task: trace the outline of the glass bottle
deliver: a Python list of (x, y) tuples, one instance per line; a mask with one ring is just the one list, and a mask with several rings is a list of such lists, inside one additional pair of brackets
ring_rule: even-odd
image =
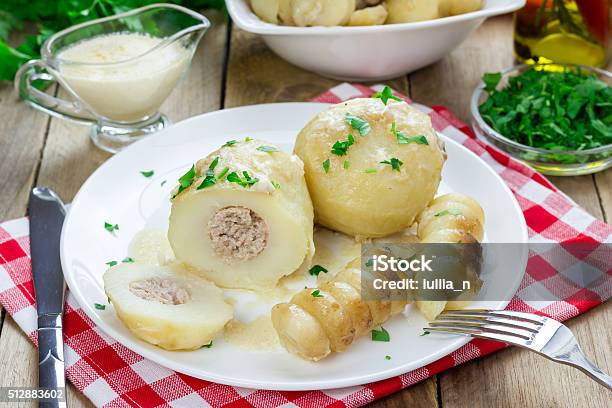
[(610, 7), (612, 0), (527, 0), (526, 6), (514, 13), (514, 50), (516, 58), (520, 61), (526, 63), (571, 63), (602, 67), (606, 65), (610, 52)]

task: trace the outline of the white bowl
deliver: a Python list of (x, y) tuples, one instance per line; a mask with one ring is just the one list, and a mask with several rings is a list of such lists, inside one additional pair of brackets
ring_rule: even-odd
[(325, 76), (350, 81), (372, 81), (393, 78), (415, 70), (439, 60), (455, 48), (476, 28), (488, 17), (511, 12), (524, 6), (526, 0), (485, 0), (485, 6), (478, 11), (455, 16), (420, 22), (386, 25), (357, 27), (294, 27), (274, 25), (260, 20), (250, 9), (248, 0), (226, 0), (226, 5), (234, 23), (245, 31), (261, 35), (268, 46), (281, 57), (298, 66)]

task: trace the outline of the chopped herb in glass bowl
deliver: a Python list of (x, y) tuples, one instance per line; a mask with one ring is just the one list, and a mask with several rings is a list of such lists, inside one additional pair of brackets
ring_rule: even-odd
[(483, 76), (481, 83), (474, 92), (471, 103), (474, 130), (478, 136), (532, 166), (544, 174), (557, 175), (575, 175), (593, 173), (612, 166), (612, 73), (600, 69), (578, 66), (550, 64), (531, 66), (524, 65), (511, 68), (499, 73), (488, 73)]

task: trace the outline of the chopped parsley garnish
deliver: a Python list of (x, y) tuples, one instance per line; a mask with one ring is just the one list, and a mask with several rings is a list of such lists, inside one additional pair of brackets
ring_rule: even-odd
[(253, 178), (249, 175), (247, 171), (242, 172), (244, 179), (239, 176), (236, 172), (232, 172), (227, 175), (227, 181), (230, 182), (238, 184), (241, 186), (246, 188), (251, 186), (258, 182), (260, 180), (257, 178)]
[(343, 163), (343, 167), (344, 169), (348, 169), (350, 167), (350, 163), (349, 160), (345, 160)]
[(428, 330), (424, 330), (422, 334), (419, 335), (422, 336), (428, 335), (432, 332), (426, 331)]
[(278, 150), (277, 148), (272, 146), (267, 146), (264, 145), (257, 147), (256, 150), (263, 152), (269, 153), (278, 152)]
[(318, 289), (317, 289), (312, 292), (311, 291), (311, 296), (316, 297), (322, 297), (324, 296), (320, 294), (320, 290)]
[(348, 125), (354, 129), (358, 131), (361, 136), (366, 136), (371, 129), (370, 124), (365, 120), (354, 115), (347, 113), (345, 119)]
[(163, 180), (160, 184), (160, 186), (164, 187), (163, 186), (167, 183), (167, 180)]
[(382, 161), (379, 163), (383, 164), (387, 164), (391, 166), (392, 168), (392, 170), (398, 171), (399, 173), (401, 165), (403, 165), (403, 162), (396, 158), (390, 158), (392, 159)]
[(212, 339), (208, 344), (203, 345), (202, 348), (211, 348), (213, 344), (213, 343)]
[(113, 261), (106, 262), (106, 266), (107, 265), (110, 267), (116, 266), (118, 263), (118, 262), (113, 260)]
[(271, 179), (271, 183), (276, 190), (280, 189), (281, 188), (280, 184), (272, 180)]
[(397, 101), (402, 101), (402, 99), (396, 96), (394, 96), (392, 91), (390, 87), (389, 86), (385, 86), (383, 90), (372, 95), (372, 98), (379, 98), (386, 106), (389, 99), (391, 99)]
[(102, 304), (96, 303), (94, 305), (97, 310), (105, 310), (106, 306)]
[(317, 264), (317, 265), (312, 266), (309, 270), (309, 274), (313, 276), (318, 276), (321, 272), (326, 273), (328, 272), (328, 270), (320, 265)]
[(229, 147), (234, 145), (239, 142), (235, 141), (237, 140), (230, 140), (226, 142), (222, 147)]
[(460, 211), (456, 209), (447, 209), (434, 214), (435, 217), (439, 217), (447, 215), (453, 215), (455, 216), (463, 214)]
[(392, 123), (391, 131), (396, 138), (398, 144), (408, 144), (412, 143), (428, 145), (429, 144), (427, 138), (423, 135), (410, 136), (406, 136), (403, 132), (397, 130), (395, 120)]
[[(507, 83), (501, 89), (496, 90), (502, 78), (501, 73), (488, 73), (482, 77), (488, 97), (479, 107), (480, 114), (486, 123), (503, 136), (516, 142), (529, 146), (548, 150), (553, 152), (548, 160), (555, 160), (562, 163), (576, 163), (584, 158), (575, 155), (563, 154), (564, 151), (584, 150), (596, 148), (612, 144), (612, 86), (590, 74), (586, 74), (579, 68), (566, 67), (562, 72), (555, 72), (544, 69), (530, 68), (518, 75), (509, 77)], [(525, 153), (520, 157), (529, 160), (532, 153)]]
[(178, 181), (179, 183), (179, 188), (177, 192), (173, 198), (192, 185), (193, 182), (196, 176), (196, 172), (195, 165), (191, 165), (193, 166), (184, 174), (180, 177)]
[(390, 336), (388, 332), (381, 325), (381, 330), (372, 329), (371, 333), (371, 337), (372, 341), (389, 342), (390, 340)]
[(365, 264), (366, 267), (372, 267), (373, 265), (373, 259), (371, 258), (367, 260)]
[(149, 171), (142, 171), (140, 172), (144, 177), (149, 178), (153, 176), (155, 172), (153, 171), (155, 170), (151, 170)]
[(104, 224), (105, 231), (106, 230), (111, 233), (117, 230), (119, 230), (119, 225), (117, 224), (113, 224), (106, 222)]
[(327, 159), (322, 163), (323, 170), (324, 168), (325, 173), (328, 173), (329, 171), (330, 165), (330, 161), (331, 160)]
[(222, 171), (216, 176), (217, 178), (217, 180), (221, 181), (226, 174), (228, 173), (229, 169), (229, 167), (227, 166), (222, 169)]
[(349, 147), (354, 144), (355, 140), (352, 134), (349, 134), (347, 140), (345, 141), (336, 141), (332, 147), (331, 152), (333, 154), (338, 156), (342, 156), (346, 155)]
[(248, 137), (246, 137), (245, 140), (245, 142), (249, 142), (253, 140), (252, 138)]
[(390, 355), (386, 355), (385, 358), (387, 360), (391, 360), (391, 356)]
[(197, 191), (211, 186), (215, 184), (216, 184), (217, 180), (214, 173), (214, 170), (218, 164), (219, 160), (219, 156), (217, 156), (211, 163), (208, 168), (206, 172), (206, 175), (204, 179), (201, 184), (197, 187)]
[(377, 172), (377, 170), (373, 168), (369, 168), (369, 169), (364, 170), (365, 173), (372, 174)]
[(122, 260), (122, 263), (133, 263), (134, 261), (134, 259), (130, 257), (127, 257)]

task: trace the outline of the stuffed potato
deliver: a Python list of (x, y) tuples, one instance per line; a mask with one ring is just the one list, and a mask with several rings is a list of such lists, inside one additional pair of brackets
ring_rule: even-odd
[(380, 237), (405, 229), (413, 223), (416, 217), (427, 205), (437, 190), (445, 157), (441, 142), (433, 128), (429, 117), (404, 102), (389, 100), (386, 105), (379, 99), (369, 99), (361, 98), (335, 105), (320, 113), (307, 124), (297, 137), (294, 151), (304, 162), (306, 179), (315, 210), (315, 216), (319, 224), (350, 235), (365, 237)]

